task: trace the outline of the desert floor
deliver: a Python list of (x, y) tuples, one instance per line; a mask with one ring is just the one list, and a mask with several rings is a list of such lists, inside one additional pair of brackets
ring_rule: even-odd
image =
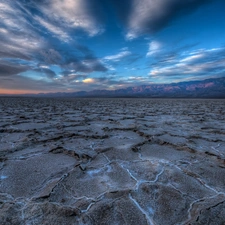
[(68, 225), (79, 224), (142, 225), (207, 224), (214, 225), (225, 224), (225, 100), (177, 99), (57, 99), (20, 98), (1, 98), (0, 99), (0, 225)]

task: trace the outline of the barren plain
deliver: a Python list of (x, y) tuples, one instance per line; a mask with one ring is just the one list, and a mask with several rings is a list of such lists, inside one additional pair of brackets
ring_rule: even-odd
[(0, 225), (7, 225), (110, 225), (184, 225), (188, 224), (195, 225), (200, 224), (221, 225), (225, 223), (225, 100), (177, 99), (95, 99), (5, 98), (1, 97), (0, 102)]

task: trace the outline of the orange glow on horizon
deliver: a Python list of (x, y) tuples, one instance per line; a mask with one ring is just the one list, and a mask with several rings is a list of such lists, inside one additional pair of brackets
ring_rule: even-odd
[(5, 89), (0, 89), (0, 94), (2, 95), (6, 94), (7, 95), (12, 95), (27, 94), (31, 94), (46, 93), (50, 93), (47, 91), (41, 91), (33, 90), (35, 91), (29, 90), (21, 90)]

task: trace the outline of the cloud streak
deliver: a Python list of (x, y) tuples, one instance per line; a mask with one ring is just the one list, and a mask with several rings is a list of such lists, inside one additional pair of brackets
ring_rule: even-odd
[(122, 51), (117, 54), (114, 55), (110, 55), (103, 58), (108, 61), (112, 61), (116, 62), (120, 61), (128, 56), (130, 56), (132, 53), (131, 52), (126, 50), (127, 51)]
[(27, 66), (14, 64), (12, 63), (1, 61), (0, 62), (0, 76), (4, 76), (5, 77), (15, 75), (25, 71), (29, 69), (29, 67)]
[(168, 59), (168, 61), (163, 61), (153, 64), (153, 66), (149, 73), (150, 77), (160, 78), (160, 79), (168, 77), (171, 79), (177, 79), (181, 80), (190, 79), (190, 78), (195, 79), (199, 77), (213, 77), (218, 76), (225, 75), (225, 48), (216, 48), (214, 49), (201, 49), (189, 52), (187, 52), (184, 56), (183, 52), (178, 54), (172, 61)]
[(99, 34), (103, 32), (104, 30), (103, 26), (100, 19), (101, 17), (101, 8), (99, 4), (93, 4), (93, 1), (87, 0), (51, 0), (35, 3), (35, 9), (36, 7), (45, 19), (43, 19), (40, 17), (36, 17), (36, 20), (50, 32), (57, 36), (62, 40), (67, 41), (71, 40), (68, 33), (74, 30), (82, 30), (90, 36), (94, 36)]
[[(1, 63), (1, 75), (9, 75), (22, 73), (28, 70), (45, 74), (50, 78), (57, 76), (56, 71), (53, 70), (40, 68), (39, 65), (45, 65), (49, 67), (56, 65), (65, 71), (69, 70), (77, 72), (87, 73), (98, 72), (105, 72), (108, 70), (94, 54), (86, 47), (75, 43), (73, 39), (73, 30), (82, 30), (92, 37), (100, 32), (98, 24), (99, 19), (92, 17), (99, 9), (92, 9), (92, 2), (87, 0), (83, 1), (79, 0), (75, 1), (68, 0), (68, 1), (51, 0), (47, 1), (9, 1), (3, 0), (0, 4), (0, 43), (1, 47), (0, 52), (0, 59), (14, 62), (6, 64)], [(15, 65), (15, 60), (27, 60), (27, 66)]]
[(117, 0), (117, 9), (119, 13), (119, 17), (120, 17), (125, 26), (128, 31), (125, 37), (129, 40), (136, 38), (141, 35), (146, 34), (152, 34), (164, 28), (176, 18), (186, 15), (192, 12), (202, 5), (206, 3), (210, 2), (210, 0), (187, 0), (183, 1), (177, 0), (133, 0), (129, 1), (125, 1), (129, 6), (123, 11), (119, 9), (120, 5)]
[(156, 41), (151, 41), (149, 44), (149, 49), (146, 55), (146, 57), (152, 56), (153, 55), (159, 52), (161, 47), (162, 46), (160, 42)]

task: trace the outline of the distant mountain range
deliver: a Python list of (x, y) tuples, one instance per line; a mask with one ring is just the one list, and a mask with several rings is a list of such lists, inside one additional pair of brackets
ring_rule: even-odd
[(151, 84), (143, 85), (135, 87), (130, 87), (122, 89), (112, 90), (95, 90), (86, 92), (86, 91), (75, 92), (69, 93), (63, 92), (43, 94), (41, 93), (34, 96), (47, 97), (142, 97), (163, 98), (167, 97), (172, 98), (225, 98), (225, 77), (220, 78), (214, 78), (203, 80), (183, 82), (178, 83), (164, 84)]

